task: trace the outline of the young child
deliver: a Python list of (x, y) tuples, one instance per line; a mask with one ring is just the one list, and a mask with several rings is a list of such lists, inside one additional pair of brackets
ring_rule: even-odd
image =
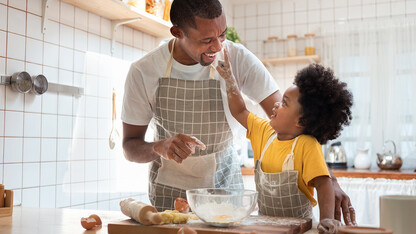
[(348, 125), (351, 119), (352, 94), (346, 89), (346, 83), (341, 82), (334, 77), (333, 71), (317, 64), (311, 65), (299, 71), (295, 78), (294, 85), (287, 89), (284, 94), (281, 102), (275, 103), (270, 120), (261, 119), (247, 110), (230, 67), (227, 52), (224, 50), (225, 62), (220, 61), (216, 69), (226, 82), (228, 102), (233, 117), (247, 129), (247, 136), (250, 140), (253, 150), (255, 162), (255, 179), (258, 196), (259, 213), (265, 215), (287, 217), (312, 217), (312, 209), (317, 203), (313, 196), (316, 187), (320, 212), (320, 221), (318, 229), (321, 233), (334, 233), (340, 224), (334, 217), (335, 198), (331, 180), (320, 145), (339, 136), (343, 125)]

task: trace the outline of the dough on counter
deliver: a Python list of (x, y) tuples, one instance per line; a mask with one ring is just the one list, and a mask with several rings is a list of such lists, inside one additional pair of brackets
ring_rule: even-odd
[(176, 210), (165, 210), (165, 211), (160, 213), (162, 217), (162, 223), (160, 224), (182, 224), (187, 223), (189, 219), (196, 220), (198, 219), (195, 215), (191, 214), (183, 214)]

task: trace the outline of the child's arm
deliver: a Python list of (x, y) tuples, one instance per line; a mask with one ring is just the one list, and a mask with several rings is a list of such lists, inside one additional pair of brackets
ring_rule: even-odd
[(313, 185), (316, 189), (317, 191), (318, 201), (320, 212), (320, 220), (327, 218), (329, 218), (333, 219), (334, 217), (334, 211), (335, 197), (331, 180), (329, 176), (320, 176), (315, 178), (311, 181)]
[(231, 70), (231, 67), (229, 62), (228, 55), (227, 51), (224, 49), (225, 62), (219, 61), (216, 69), (221, 76), (222, 76), (225, 81), (228, 100), (228, 103), (231, 113), (236, 120), (247, 129), (247, 119), (250, 112), (247, 110), (243, 99), (234, 76)]
[(331, 179), (329, 176), (320, 176), (313, 179), (310, 183), (315, 187), (317, 191), (318, 201), (320, 213), (320, 222), (318, 226), (319, 233), (336, 233), (337, 228), (342, 224), (334, 218), (335, 201), (335, 197)]

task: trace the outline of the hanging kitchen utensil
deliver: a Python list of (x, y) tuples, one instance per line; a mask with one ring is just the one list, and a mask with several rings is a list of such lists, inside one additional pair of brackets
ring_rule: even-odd
[(115, 104), (116, 96), (115, 90), (113, 87), (112, 104), (112, 128), (110, 133), (109, 142), (110, 149), (114, 149), (116, 142), (120, 137), (120, 136), (117, 130), (115, 125), (116, 115), (116, 108)]
[(12, 89), (21, 93), (26, 93), (30, 91), (32, 87), (32, 80), (29, 74), (28, 73), (23, 71), (24, 72), (18, 72), (14, 73), (12, 76), (1, 76), (0, 84), (9, 85), (13, 88)]
[(31, 91), (33, 93), (37, 95), (40, 95), (44, 93), (48, 90), (48, 82), (45, 76), (40, 74), (41, 75), (33, 76), (32, 77), (32, 81), (33, 85)]

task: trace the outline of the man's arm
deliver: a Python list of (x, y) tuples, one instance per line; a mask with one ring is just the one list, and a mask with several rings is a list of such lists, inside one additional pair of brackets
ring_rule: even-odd
[(143, 126), (139, 126), (127, 124), (123, 122), (123, 139), (122, 143), (124, 152), (126, 159), (133, 162), (142, 163), (146, 163), (154, 160), (160, 157), (153, 149), (155, 142), (148, 143), (144, 141), (145, 134), (149, 125)]
[(332, 180), (333, 187), (335, 195), (335, 219), (341, 221), (341, 210), (343, 211), (342, 212), (345, 224), (349, 226), (353, 225), (357, 225), (355, 215), (355, 211), (352, 205), (349, 197), (341, 188), (338, 183), (336, 178), (333, 174), (331, 170), (328, 170), (331, 176)]
[(148, 126), (139, 126), (127, 124), (123, 122), (123, 146), (124, 154), (127, 160), (139, 163), (146, 163), (154, 160), (160, 157), (180, 163), (194, 152), (195, 145), (196, 146), (204, 150), (205, 146), (204, 144), (194, 137), (183, 134), (178, 134), (170, 138), (154, 142), (146, 142), (144, 139), (145, 134)]
[(261, 106), (268, 116), (272, 115), (272, 109), (274, 108), (274, 104), (277, 102), (280, 102), (282, 99), (282, 95), (278, 89), (277, 91), (273, 93), (266, 98), (262, 101), (260, 103)]

